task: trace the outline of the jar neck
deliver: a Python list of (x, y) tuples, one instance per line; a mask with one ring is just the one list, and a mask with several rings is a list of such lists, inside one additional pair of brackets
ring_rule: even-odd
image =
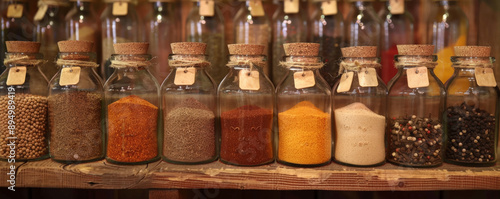
[(395, 60), (395, 64), (397, 68), (407, 68), (420, 67), (424, 66), (428, 68), (434, 68), (437, 64), (437, 56), (435, 55), (396, 55), (394, 59)]
[(493, 63), (495, 62), (495, 58), (493, 57), (466, 57), (452, 56), (451, 59), (452, 63), (452, 67), (457, 68), (475, 68), (479, 67), (484, 68), (489, 68), (493, 67)]
[(31, 67), (32, 66), (38, 66), (46, 61), (43, 60), (43, 54), (39, 53), (6, 53), (5, 56), (4, 62), (6, 66), (6, 67), (27, 66)]
[(283, 67), (285, 67), (291, 70), (316, 70), (320, 69), (323, 65), (321, 58), (322, 57), (312, 56), (288, 56), (286, 57), (285, 58), (285, 62), (282, 63)]
[(357, 72), (362, 68), (378, 68), (382, 65), (379, 64), (379, 58), (375, 57), (344, 57), (340, 60), (342, 60), (340, 64), (340, 73), (351, 72)]
[(266, 63), (266, 61), (265, 56), (261, 55), (231, 55), (229, 58), (228, 67), (238, 70), (245, 69), (253, 69), (257, 67), (259, 68), (263, 68)]
[(140, 69), (144, 69), (150, 65), (151, 55), (147, 54), (137, 55), (133, 55), (113, 54), (110, 59), (111, 63), (110, 67), (120, 70), (123, 69), (131, 70), (132, 71)]
[(179, 54), (171, 54), (169, 57), (169, 66), (173, 68), (182, 68), (191, 67), (200, 68), (204, 68), (210, 65), (210, 64), (207, 60), (207, 56), (205, 55), (201, 55), (183, 54), (185, 55)]

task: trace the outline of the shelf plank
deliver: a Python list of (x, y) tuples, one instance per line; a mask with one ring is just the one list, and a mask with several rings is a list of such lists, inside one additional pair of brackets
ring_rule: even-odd
[[(91, 189), (203, 189), (207, 188), (218, 189), (247, 189), (270, 190), (334, 190), (355, 191), (444, 190), (500, 190), (500, 166), (475, 168), (471, 167), (464, 167), (446, 164), (436, 168), (412, 168), (400, 167), (388, 164), (377, 167), (363, 168), (346, 166), (333, 163), (326, 166), (315, 168), (296, 168), (277, 164), (255, 167), (237, 167), (216, 162), (202, 165), (176, 165), (160, 161), (144, 165), (116, 165), (103, 161), (79, 164), (63, 164), (48, 160), (18, 163), (16, 179), (16, 187), (72, 188)], [(8, 175), (2, 174), (0, 178), (0, 186), (8, 187)], [(6, 162), (0, 162), (0, 172), (7, 173), (10, 164)]]

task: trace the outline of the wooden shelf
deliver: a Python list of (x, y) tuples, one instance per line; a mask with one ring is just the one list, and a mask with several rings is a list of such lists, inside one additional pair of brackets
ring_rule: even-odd
[[(464, 167), (446, 164), (436, 168), (410, 168), (400, 167), (389, 164), (377, 167), (361, 168), (345, 166), (333, 163), (326, 166), (315, 168), (297, 168), (274, 164), (257, 167), (239, 167), (227, 165), (217, 162), (201, 165), (175, 165), (160, 161), (144, 165), (128, 166), (116, 165), (103, 161), (80, 164), (62, 164), (47, 160), (16, 163), (16, 187), (72, 188), (89, 189), (201, 189), (209, 188), (224, 189), (292, 190), (333, 190), (356, 191), (372, 191), (421, 190), (500, 190), (500, 165), (480, 168)], [(7, 182), (9, 163), (0, 161), (0, 186), (5, 187), (9, 186)]]

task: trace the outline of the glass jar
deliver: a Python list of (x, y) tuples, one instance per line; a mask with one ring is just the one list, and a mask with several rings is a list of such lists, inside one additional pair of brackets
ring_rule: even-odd
[(13, 41), (6, 41), (7, 51), (4, 62), (7, 68), (0, 76), (0, 108), (2, 111), (0, 122), (0, 158), (9, 162), (15, 161), (36, 160), (44, 159), (48, 158), (47, 127), (48, 120), (47, 115), (47, 101), (48, 81), (45, 75), (41, 72), (40, 67), (46, 62), (43, 58), (42, 54), (38, 53), (40, 43), (35, 42)]
[(142, 27), (139, 20), (135, 6), (132, 2), (132, 0), (105, 0), (106, 6), (101, 15), (101, 27), (102, 33), (101, 37), (102, 41), (102, 64), (100, 74), (103, 79), (108, 79), (113, 72), (113, 68), (108, 66), (111, 64), (109, 59), (113, 53), (113, 44), (120, 43), (142, 41), (142, 29), (136, 27)]
[(285, 78), (286, 69), (280, 66), (280, 62), (285, 55), (283, 48), (283, 44), (287, 43), (298, 42), (303, 42), (307, 41), (308, 22), (307, 17), (307, 10), (303, 8), (297, 7), (300, 9), (289, 9), (288, 10), (289, 6), (294, 7), (294, 5), (287, 5), (290, 4), (299, 4), (299, 0), (294, 0), (290, 1), (280, 0), (279, 5), (273, 16), (272, 27), (272, 35), (273, 39), (272, 44), (272, 60), (271, 79), (276, 86)]
[(454, 54), (453, 46), (463, 46), (467, 44), (468, 31), (469, 27), (468, 19), (464, 12), (459, 5), (458, 0), (434, 0), (435, 8), (430, 15), (428, 29), (430, 41), (435, 47), (435, 51), (439, 59), (438, 64), (434, 70), (437, 77), (443, 82), (445, 82), (452, 76), (453, 72), (452, 64), (450, 59)]
[(169, 62), (172, 68), (171, 72), (162, 85), (161, 90), (163, 113), (163, 159), (168, 162), (179, 164), (198, 164), (211, 162), (217, 159), (216, 130), (216, 87), (213, 80), (205, 69), (211, 64), (206, 60), (205, 50), (207, 45), (203, 43), (187, 42), (171, 43), (172, 49), (174, 54), (170, 55)]
[(223, 16), (220, 10), (217, 6), (217, 0), (193, 0), (195, 3), (188, 15), (186, 21), (186, 40), (189, 42), (201, 42), (207, 44), (208, 59), (212, 66), (207, 71), (214, 80), (217, 86), (227, 73), (228, 69), (224, 65), (227, 61), (227, 52), (224, 33), (225, 31)]
[(303, 166), (307, 167), (324, 165), (330, 163), (332, 146), (331, 131), (331, 112), (330, 87), (320, 74), (319, 70), (323, 65), (319, 56), (319, 44), (313, 43), (292, 43), (283, 45), (287, 56), (282, 66), (288, 69), (283, 80), (276, 90), (277, 94), (278, 138), (278, 162), (288, 165), (295, 166)]
[(155, 79), (148, 69), (150, 65), (151, 55), (147, 54), (148, 43), (121, 43), (114, 45), (116, 54), (113, 54), (110, 60), (111, 66), (115, 69), (113, 73), (104, 85), (106, 110), (107, 142), (107, 152), (106, 159), (110, 162), (118, 164), (142, 164), (158, 160), (159, 141), (158, 136), (159, 135), (158, 122), (160, 109), (159, 106), (159, 86)]
[(48, 109), (49, 113), (50, 144), (49, 146), (51, 159), (60, 162), (85, 162), (98, 160), (104, 157), (104, 135), (102, 125), (102, 105), (104, 94), (101, 80), (95, 70), (97, 66), (95, 53), (91, 52), (93, 44), (92, 42), (78, 41), (62, 41), (58, 43), (60, 51), (57, 63), (60, 69), (49, 83)]
[[(235, 17), (233, 22), (234, 26), (235, 42), (233, 43), (244, 44), (259, 44), (265, 46), (264, 53), (269, 59), (271, 53), (270, 49), (271, 41), (271, 24), (269, 18), (266, 14), (263, 7), (263, 1), (259, 0), (238, 0), (244, 2), (244, 6), (240, 8)], [(270, 73), (269, 65), (271, 64), (266, 64), (262, 70), (267, 77)], [(267, 61), (270, 63), (270, 60)]]
[(349, 13), (346, 19), (346, 24), (348, 25), (347, 32), (347, 46), (380, 46), (380, 31), (382, 22), (374, 10), (371, 2), (375, 0), (349, 0), (351, 3), (351, 8)]
[(274, 94), (275, 90), (272, 83), (262, 70), (266, 64), (264, 53), (265, 46), (261, 45), (243, 44), (229, 44), (230, 60), (227, 65), (230, 69), (229, 73), (225, 77), (218, 88), (220, 121), (221, 121), (221, 146), (220, 153), (221, 161), (225, 163), (241, 166), (256, 166), (270, 163), (274, 161), (273, 140), (273, 118), (275, 97)]
[(394, 77), (398, 70), (396, 68), (394, 64), (394, 57), (397, 53), (397, 45), (404, 44), (414, 44), (414, 23), (413, 16), (405, 8), (405, 0), (395, 1), (383, 0), (386, 1), (386, 5), (379, 14), (382, 20), (381, 39), (381, 62), (382, 66), (381, 71), (381, 78), (387, 84), (391, 78)]
[(387, 119), (389, 120), (387, 124), (387, 160), (395, 165), (414, 167), (432, 167), (442, 165), (442, 149), (443, 139), (442, 116), (444, 105), (445, 90), (443, 85), (436, 76), (432, 69), (436, 66), (437, 56), (433, 54), (434, 45), (397, 45), (399, 54), (395, 58), (395, 63), (398, 68), (398, 73), (389, 81), (388, 110)]
[(337, 77), (339, 68), (339, 60), (341, 57), (341, 47), (343, 47), (344, 43), (345, 30), (343, 16), (341, 12), (337, 8), (337, 1), (329, 0), (314, 0), (316, 8), (316, 12), (312, 16), (311, 25), (312, 37), (311, 42), (320, 43), (320, 56), (325, 60), (325, 65), (320, 69), (320, 73), (330, 86), (333, 86), (335, 82), (335, 77)]
[(454, 164), (466, 166), (493, 166), (497, 160), (498, 132), (498, 102), (499, 92), (492, 69), (495, 59), (490, 56), (490, 47), (466, 46), (458, 46), (454, 48), (456, 56), (453, 56), (451, 60), (455, 69), (454, 73), (447, 83), (446, 88), (447, 93), (444, 119), (446, 140), (445, 153), (445, 161)]
[(342, 75), (338, 77), (332, 92), (335, 133), (334, 142), (335, 146), (334, 151), (334, 160), (340, 163), (355, 166), (373, 166), (385, 163), (385, 140), (384, 140), (386, 120), (385, 120), (387, 97), (386, 99), (387, 88), (381, 79), (377, 74), (375, 69), (380, 67), (379, 60), (376, 56), (377, 47), (373, 46), (364, 46), (362, 47), (354, 47), (342, 48), (343, 56), (340, 66)]

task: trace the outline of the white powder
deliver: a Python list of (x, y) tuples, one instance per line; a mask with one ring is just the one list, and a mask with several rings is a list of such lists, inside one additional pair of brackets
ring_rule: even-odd
[(373, 165), (383, 162), (385, 158), (385, 146), (384, 142), (385, 126), (385, 117), (377, 114), (372, 111), (363, 104), (357, 102), (335, 110), (336, 139), (335, 148), (335, 159), (341, 162), (354, 165)]

